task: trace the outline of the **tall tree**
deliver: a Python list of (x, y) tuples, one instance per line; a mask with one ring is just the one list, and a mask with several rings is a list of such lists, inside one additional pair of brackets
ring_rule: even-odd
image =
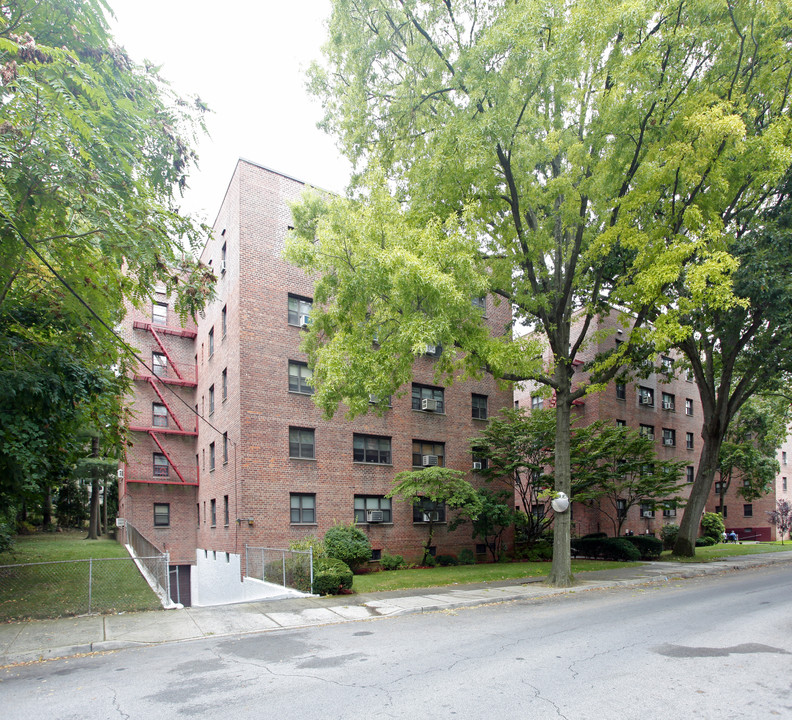
[[(675, 301), (657, 323), (659, 334), (671, 339), (681, 351), (698, 388), (702, 410), (702, 448), (697, 471), (674, 550), (677, 555), (693, 555), (700, 518), (722, 459), (722, 449), (732, 422), (752, 396), (776, 391), (784, 387), (792, 369), (792, 203), (792, 178), (791, 174), (767, 200), (768, 207), (759, 216), (760, 228), (754, 229), (755, 216), (738, 205), (732, 211), (734, 237), (727, 247), (740, 264), (733, 281), (734, 294), (738, 301), (727, 308), (717, 309), (691, 299), (686, 291), (678, 286)], [(792, 77), (792, 63), (787, 61), (787, 69)]]
[[(112, 328), (122, 317), (125, 298), (142, 303), (161, 281), (178, 299), (178, 308), (185, 315), (201, 309), (211, 293), (213, 273), (193, 260), (191, 252), (203, 235), (202, 225), (178, 211), (179, 194), (196, 159), (191, 144), (202, 123), (203, 103), (184, 100), (173, 93), (154, 67), (135, 64), (109, 34), (106, 16), (110, 11), (105, 0), (0, 0), (0, 389), (0, 496), (21, 499), (40, 493), (58, 464), (60, 478), (67, 476), (77, 429), (102, 414), (103, 422), (95, 426), (110, 444), (117, 440), (121, 414), (104, 412), (123, 393), (124, 356), (115, 340), (90, 311)], [(85, 306), (75, 299), (70, 290), (82, 296)]]
[[(573, 362), (591, 337), (597, 318), (615, 302), (631, 310), (638, 330), (685, 265), (684, 283), (695, 302), (727, 307), (732, 300), (728, 280), (735, 264), (724, 243), (739, 210), (743, 219), (761, 205), (789, 162), (788, 2), (642, 1), (568, 3), (564, 0), (489, 1), (335, 0), (324, 67), (313, 71), (313, 85), (326, 107), (326, 122), (362, 175), (352, 200), (337, 200), (323, 217), (309, 200), (295, 229), (303, 239), (290, 255), (306, 269), (323, 274), (317, 294), (326, 306), (318, 312), (306, 345), (319, 387), (317, 398), (328, 411), (344, 400), (353, 414), (364, 410), (362, 389), (378, 368), (405, 365), (429, 343), (453, 350), (439, 369), (451, 375), (456, 364), (475, 374), (483, 367), (506, 380), (532, 379), (547, 386), (556, 398), (555, 490), (571, 492), (569, 420), (573, 401), (614, 377), (625, 358), (626, 346), (593, 367), (587, 382), (573, 382)], [(482, 326), (462, 305), (487, 290), (510, 304), (516, 319), (546, 336), (552, 355), (550, 368), (542, 367), (528, 341), (483, 337)], [(556, 517), (551, 582), (558, 586), (572, 583), (569, 514)], [(383, 372), (380, 394), (396, 390), (405, 375)]]

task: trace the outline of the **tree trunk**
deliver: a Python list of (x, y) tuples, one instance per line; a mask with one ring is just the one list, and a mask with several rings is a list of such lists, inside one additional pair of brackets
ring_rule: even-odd
[[(556, 393), (555, 475), (555, 492), (562, 492), (571, 497), (570, 436), (570, 426), (571, 404), (569, 397), (569, 378), (560, 362), (556, 375), (561, 377), (560, 387)], [(571, 553), (570, 549), (571, 531), (571, 512), (568, 510), (562, 513), (554, 513), (554, 541), (552, 567), (547, 583), (556, 587), (569, 587), (574, 581), (571, 569)]]
[(42, 509), (42, 525), (45, 530), (49, 529), (52, 524), (52, 496), (51, 487), (47, 486), (45, 492)]
[(109, 531), (108, 524), (108, 482), (106, 477), (103, 483), (103, 524), (104, 532), (106, 535)]
[(689, 499), (685, 507), (676, 542), (672, 554), (685, 557), (695, 557), (695, 541), (698, 534), (702, 516), (719, 464), (719, 456), (722, 440), (722, 434), (705, 427), (709, 432), (702, 433), (704, 442), (697, 473), (691, 491)]
[[(99, 522), (99, 467), (97, 462), (92, 466), (92, 484), (90, 504), (90, 514), (88, 535), (86, 539), (98, 539), (99, 536), (97, 530)], [(92, 448), (91, 457), (95, 459), (99, 459), (99, 437), (92, 437)]]

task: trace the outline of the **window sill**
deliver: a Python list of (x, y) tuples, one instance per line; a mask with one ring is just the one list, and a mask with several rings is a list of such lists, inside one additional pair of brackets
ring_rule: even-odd
[(301, 457), (289, 456), (290, 461), (291, 460), (298, 460), (316, 462), (316, 458), (305, 458)]
[(445, 412), (420, 410), (418, 409), (412, 408), (413, 412), (425, 415), (445, 416), (446, 414)]
[(381, 463), (361, 461), (353, 461), (353, 465), (377, 466), (384, 467), (393, 467), (393, 463)]
[(488, 422), (489, 418), (480, 418), (472, 417), (471, 419), (475, 421), (484, 422)]
[(393, 521), (387, 522), (374, 522), (360, 521), (356, 521), (355, 524), (357, 526), (361, 525), (372, 526), (392, 526), (394, 525)]
[(297, 527), (309, 527), (313, 526), (314, 527), (318, 526), (318, 523), (314, 522), (297, 523), (291, 522), (290, 521), (290, 526)]
[[(422, 526), (429, 525), (429, 521), (417, 521), (413, 520), (413, 525), (418, 525)], [(436, 521), (435, 520), (434, 525), (446, 525), (448, 521)]]
[(305, 392), (290, 390), (288, 390), (288, 393), (292, 395), (298, 395), (310, 397), (315, 393), (311, 392), (312, 393)]

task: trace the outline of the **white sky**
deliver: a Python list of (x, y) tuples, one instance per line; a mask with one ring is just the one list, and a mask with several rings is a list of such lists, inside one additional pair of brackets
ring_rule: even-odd
[(322, 188), (341, 193), (349, 177), (349, 164), (337, 152), (334, 138), (315, 127), (322, 115), (321, 104), (307, 94), (305, 71), (312, 60), (319, 59), (330, 11), (330, 0), (261, 1), (237, 0), (108, 0), (116, 15), (112, 33), (138, 63), (145, 59), (161, 66), (161, 73), (181, 95), (198, 95), (214, 111), (206, 117), (209, 136), (200, 139), (198, 149), (200, 167), (191, 174), (190, 188), (185, 194), (184, 209), (212, 224), (238, 158), (242, 157)]

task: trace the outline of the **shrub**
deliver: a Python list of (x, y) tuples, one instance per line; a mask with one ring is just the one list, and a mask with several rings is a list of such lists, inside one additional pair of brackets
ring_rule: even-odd
[(659, 559), (663, 549), (663, 541), (652, 536), (645, 536), (627, 536), (623, 538), (635, 546), (640, 551), (640, 559), (645, 560)]
[(571, 541), (572, 554), (591, 557), (624, 561), (636, 561), (640, 559), (641, 555), (637, 547), (624, 538), (578, 538)]
[(459, 552), (458, 559), (458, 563), (462, 565), (471, 565), (476, 563), (475, 555), (473, 551), (468, 548), (464, 548)]
[(334, 558), (324, 558), (315, 564), (315, 569), (313, 581), (313, 593), (321, 595), (338, 594), (343, 590), (347, 590), (351, 589), (353, 581), (353, 574), (350, 568), (342, 561)]
[(421, 561), (422, 566), (427, 567), (434, 567), (437, 565), (437, 561), (435, 557), (431, 555), (427, 554)]
[(0, 521), (0, 553), (8, 552), (12, 547), (14, 542), (11, 527), (7, 524)]
[(596, 533), (591, 533), (584, 535), (581, 539), (604, 538), (608, 538), (607, 533), (603, 532), (594, 532)]
[(720, 513), (708, 512), (703, 514), (701, 524), (703, 535), (714, 539), (716, 543), (722, 541), (722, 535), (725, 531), (725, 526), (722, 515)]
[(313, 557), (315, 562), (320, 559), (326, 557), (326, 553), (324, 544), (322, 540), (312, 535), (310, 535), (298, 540), (294, 540), (289, 543), (289, 550), (306, 551), (313, 547)]
[(352, 521), (349, 525), (342, 523), (337, 523), (328, 530), (324, 537), (324, 546), (327, 557), (340, 560), (353, 570), (358, 566), (370, 560), (371, 556), (371, 545), (367, 536)]
[(678, 536), (679, 528), (676, 524), (664, 524), (661, 530), (661, 536), (663, 543), (664, 549), (671, 550), (675, 544)]
[(452, 555), (438, 555), (435, 559), (437, 563), (441, 566), (453, 566), (458, 565), (458, 561), (456, 557)]
[(391, 555), (384, 552), (381, 556), (380, 562), (381, 566), (384, 570), (397, 570), (403, 568), (405, 564), (402, 555)]
[(696, 539), (695, 544), (696, 547), (705, 547), (712, 546), (718, 543), (720, 539), (718, 539), (705, 535)]

